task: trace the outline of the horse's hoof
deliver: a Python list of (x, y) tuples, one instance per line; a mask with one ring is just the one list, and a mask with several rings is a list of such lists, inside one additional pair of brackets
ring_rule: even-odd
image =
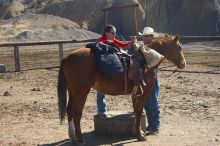
[(146, 141), (146, 137), (142, 135), (138, 137), (137, 140), (140, 141)]

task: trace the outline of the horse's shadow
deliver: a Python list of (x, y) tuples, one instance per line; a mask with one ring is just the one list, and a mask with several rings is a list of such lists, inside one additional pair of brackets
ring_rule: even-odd
[[(117, 135), (117, 136), (104, 135), (96, 134), (93, 132), (88, 132), (83, 134), (84, 137), (86, 142), (86, 146), (94, 146), (105, 145), (122, 146), (125, 144), (135, 142), (137, 141), (134, 137), (130, 136), (121, 136)], [(63, 140), (51, 143), (39, 145), (40, 146), (72, 146), (77, 144), (71, 143), (73, 142), (69, 139), (65, 139)]]

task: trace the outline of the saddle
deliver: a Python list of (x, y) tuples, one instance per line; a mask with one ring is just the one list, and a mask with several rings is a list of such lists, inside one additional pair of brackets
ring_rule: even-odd
[(112, 46), (102, 43), (97, 42), (95, 43), (91, 43), (86, 45), (87, 48), (91, 48), (92, 52), (95, 54), (96, 58), (96, 63), (98, 72), (103, 76), (110, 79), (114, 76), (119, 73), (123, 73), (126, 69), (125, 69), (123, 64), (124, 64), (121, 57), (123, 53), (121, 54), (120, 54), (118, 49)]
[(93, 43), (86, 44), (86, 48), (91, 48), (94, 53), (96, 57), (96, 61), (98, 72), (107, 78), (110, 78), (119, 73), (124, 73), (125, 86), (124, 91), (126, 94), (127, 90), (127, 83), (128, 79), (132, 80), (135, 85), (141, 84), (140, 83), (143, 78), (143, 70), (146, 65), (146, 63), (143, 54), (139, 51), (135, 51), (135, 50), (133, 45), (127, 47), (122, 50), (113, 44), (109, 44), (97, 42)]

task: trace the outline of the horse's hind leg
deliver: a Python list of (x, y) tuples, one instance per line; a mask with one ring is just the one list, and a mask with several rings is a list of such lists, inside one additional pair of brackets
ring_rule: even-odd
[(69, 129), (69, 135), (72, 139), (73, 141), (77, 143), (82, 144), (84, 143), (83, 137), (81, 132), (80, 121), (81, 121), (83, 108), (85, 104), (87, 96), (90, 90), (90, 88), (88, 89), (80, 89), (80, 93), (79, 91), (76, 91), (72, 94), (70, 94), (68, 107), (67, 108), (68, 115)]
[[(68, 123), (68, 133), (70, 138), (74, 141), (78, 140), (76, 138), (75, 130), (75, 127), (73, 119), (72, 107), (71, 103), (73, 102), (69, 102), (67, 107), (67, 111)], [(69, 96), (69, 100), (70, 98), (72, 100), (71, 96)]]

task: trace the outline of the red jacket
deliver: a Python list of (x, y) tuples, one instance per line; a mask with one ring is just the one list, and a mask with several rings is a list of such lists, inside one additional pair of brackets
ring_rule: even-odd
[[(132, 43), (131, 41), (125, 42), (120, 41), (116, 39), (115, 39), (111, 42), (113, 43), (118, 46), (118, 47), (123, 48), (127, 46)], [(98, 39), (99, 42), (103, 42), (103, 43), (107, 41), (107, 38), (103, 36)]]

